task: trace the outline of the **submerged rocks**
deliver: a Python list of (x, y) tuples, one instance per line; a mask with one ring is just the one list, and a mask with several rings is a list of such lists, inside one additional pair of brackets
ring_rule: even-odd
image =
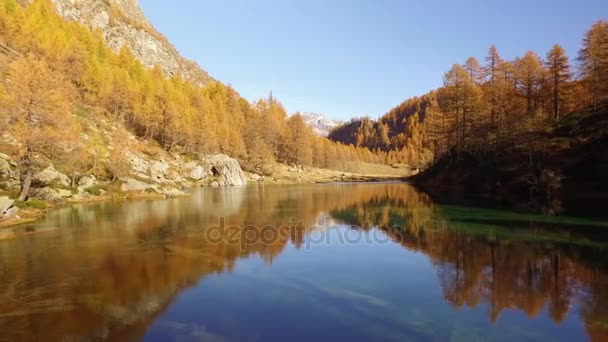
[(220, 154), (211, 156), (206, 159), (207, 163), (211, 166), (211, 170), (214, 176), (216, 176), (218, 185), (223, 186), (242, 186), (247, 184), (247, 179), (237, 160), (222, 154)]

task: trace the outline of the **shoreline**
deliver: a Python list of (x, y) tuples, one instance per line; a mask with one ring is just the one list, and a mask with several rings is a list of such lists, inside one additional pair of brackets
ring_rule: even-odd
[[(23, 225), (35, 222), (41, 219), (51, 211), (65, 206), (81, 204), (120, 201), (142, 200), (149, 199), (156, 200), (172, 198), (189, 197), (190, 195), (189, 191), (200, 188), (218, 188), (220, 187), (203, 186), (198, 187), (192, 187), (184, 190), (187, 194), (180, 196), (169, 197), (163, 194), (156, 193), (136, 192), (121, 195), (115, 194), (96, 196), (81, 200), (73, 200), (67, 199), (61, 202), (49, 203), (48, 207), (43, 209), (31, 208), (24, 208), (20, 210), (16, 217), (11, 218), (0, 221), (0, 230), (8, 228), (14, 228)], [(291, 179), (281, 178), (276, 180), (266, 181), (250, 181), (245, 187), (249, 186), (264, 185), (290, 185), (307, 184), (356, 183), (365, 183), (398, 181), (405, 182), (405, 177), (383, 176), (357, 176), (351, 175), (341, 180), (329, 179), (320, 179), (309, 181), (296, 181)]]

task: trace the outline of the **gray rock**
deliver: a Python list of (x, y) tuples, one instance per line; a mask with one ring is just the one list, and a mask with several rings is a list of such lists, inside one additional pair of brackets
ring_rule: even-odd
[(196, 165), (195, 167), (191, 169), (188, 175), (188, 177), (189, 177), (195, 180), (201, 180), (207, 177), (211, 172), (210, 170), (202, 165)]
[(58, 171), (51, 165), (45, 169), (35, 174), (32, 179), (32, 183), (39, 187), (44, 187), (51, 186), (57, 184), (68, 187), (70, 185), (70, 181), (69, 177), (62, 173)]
[(251, 174), (250, 177), (251, 180), (259, 182), (264, 181), (265, 177), (261, 175), (255, 174)]
[(167, 164), (163, 161), (154, 161), (150, 166), (149, 170), (150, 176), (153, 181), (163, 181), (166, 177), (167, 173), (169, 169), (169, 165)]
[(15, 206), (11, 206), (11, 207), (7, 209), (1, 214), (0, 213), (0, 218), (7, 219), (11, 218), (16, 217), (20, 209), (19, 208)]
[(19, 190), (20, 188), (20, 184), (19, 180), (11, 179), (10, 179), (6, 181), (0, 182), (0, 189), (7, 190)]
[(132, 178), (124, 178), (122, 179), (123, 183), (121, 186), (121, 191), (126, 192), (143, 192), (149, 189), (153, 190), (157, 192), (159, 191), (158, 185), (146, 183)]
[(68, 198), (73, 196), (73, 195), (72, 191), (64, 189), (57, 189), (56, 192), (63, 198)]
[(19, 173), (17, 168), (17, 164), (6, 154), (0, 153), (0, 179), (9, 180), (19, 179)]
[(149, 164), (147, 160), (139, 155), (134, 153), (130, 153), (129, 156), (129, 161), (131, 166), (131, 170), (135, 173), (142, 174), (144, 174), (148, 172), (148, 164)]
[(50, 201), (58, 201), (62, 200), (62, 196), (58, 191), (53, 189), (49, 187), (45, 187), (43, 188), (32, 188), (30, 191), (30, 197), (36, 198), (41, 200)]
[(170, 168), (165, 175), (164, 183), (169, 183), (171, 184), (180, 183), (184, 181), (183, 177), (181, 176), (179, 172), (172, 168)]
[(6, 196), (2, 196), (1, 198), (0, 196), (0, 218), (8, 218), (6, 217), (5, 217), (11, 207), (13, 207), (14, 202), (15, 201)]
[(236, 186), (242, 186), (247, 184), (247, 179), (245, 174), (242, 170), (238, 161), (225, 155), (219, 154), (218, 155), (214, 155), (207, 158), (207, 162), (211, 167), (213, 174), (218, 177), (217, 181), (219, 185)]
[(82, 193), (88, 189), (93, 187), (97, 185), (97, 181), (95, 177), (93, 176), (83, 176), (85, 177), (81, 177), (78, 183), (78, 193)]

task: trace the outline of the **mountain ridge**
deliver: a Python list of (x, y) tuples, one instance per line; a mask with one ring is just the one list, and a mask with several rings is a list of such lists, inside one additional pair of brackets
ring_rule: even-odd
[(310, 128), (312, 128), (314, 133), (320, 136), (327, 137), (333, 129), (340, 126), (344, 124), (344, 121), (331, 119), (326, 116), (326, 115), (318, 113), (307, 112), (301, 114), (304, 121)]
[[(117, 52), (126, 47), (130, 48), (136, 58), (141, 61), (144, 66), (149, 68), (160, 66), (167, 76), (177, 76), (200, 85), (205, 85), (214, 80), (207, 72), (202, 69), (198, 63), (183, 56), (179, 52), (169, 41), (166, 37), (156, 30), (146, 17), (137, 0), (52, 0), (59, 14), (66, 19), (80, 22), (93, 30), (99, 30), (108, 46)], [(25, 0), (29, 3), (33, 0)]]

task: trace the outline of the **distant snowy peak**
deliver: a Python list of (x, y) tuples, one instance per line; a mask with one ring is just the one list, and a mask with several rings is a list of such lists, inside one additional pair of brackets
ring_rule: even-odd
[(326, 117), (325, 115), (316, 113), (303, 113), (302, 116), (304, 120), (313, 130), (317, 134), (321, 136), (328, 136), (330, 131), (334, 128), (339, 126), (343, 124), (343, 121), (333, 120)]

